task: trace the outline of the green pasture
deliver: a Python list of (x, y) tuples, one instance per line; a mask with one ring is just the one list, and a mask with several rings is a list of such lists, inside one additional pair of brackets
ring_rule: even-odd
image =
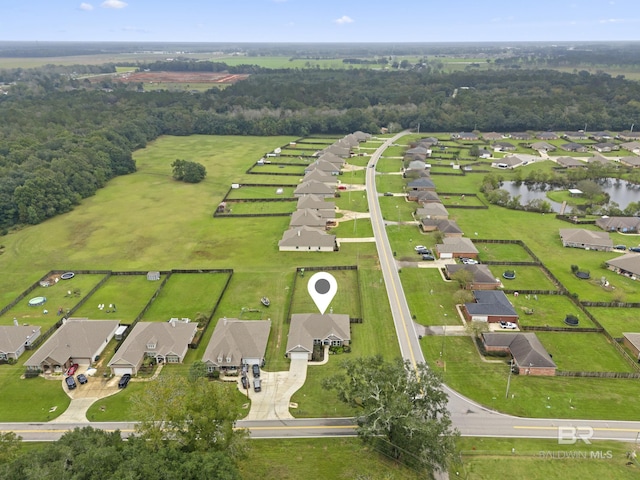
[[(148, 281), (145, 274), (138, 275), (112, 275), (73, 315), (77, 317), (85, 317), (91, 319), (115, 319), (127, 323), (132, 322), (142, 311), (144, 307), (159, 287), (164, 276), (161, 276), (161, 281)], [(104, 309), (99, 309), (97, 305), (104, 305)]]
[(453, 295), (459, 289), (457, 283), (444, 281), (438, 269), (432, 268), (425, 269), (413, 268), (403, 268), (400, 276), (411, 314), (417, 323), (427, 326), (440, 325), (461, 325), (462, 323), (456, 308)]
[[(483, 262), (490, 261), (519, 262), (532, 262), (534, 260), (528, 253), (523, 246), (517, 244), (505, 243), (486, 243), (476, 242), (475, 245), (479, 251), (479, 257)], [(512, 267), (506, 266), (504, 268), (510, 268)]]
[(366, 191), (351, 191), (349, 190), (345, 192), (338, 192), (340, 196), (329, 200), (330, 201), (335, 203), (337, 208), (343, 210), (359, 212), (363, 213), (368, 212), (368, 205)]
[[(305, 173), (305, 166), (292, 165), (274, 164), (257, 165), (251, 170), (252, 174), (257, 176), (251, 178), (261, 179), (261, 177), (256, 175), (283, 174), (294, 174), (300, 177), (303, 177)], [(282, 175), (283, 183), (290, 183), (296, 179), (293, 175)], [(298, 159), (295, 163), (302, 163)]]
[(623, 333), (629, 333), (640, 332), (640, 317), (636, 308), (593, 307), (587, 307), (586, 310), (593, 315), (596, 319), (609, 334), (615, 338), (621, 338)]
[(366, 170), (361, 169), (359, 170), (355, 170), (342, 172), (339, 177), (340, 182), (344, 184), (365, 185), (365, 178)]
[(450, 478), (462, 478), (470, 480), (488, 480), (498, 478), (519, 478), (533, 480), (559, 479), (572, 480), (616, 478), (620, 480), (635, 479), (640, 472), (640, 464), (636, 461), (629, 462), (627, 452), (638, 450), (636, 444), (612, 441), (591, 441), (590, 445), (580, 443), (573, 445), (559, 445), (557, 439), (493, 438), (486, 437), (463, 437), (458, 440), (459, 461), (454, 463), (449, 470)]
[[(573, 315), (579, 319), (579, 323), (578, 327), (585, 328), (595, 328), (596, 326), (566, 295), (546, 295), (520, 294), (517, 298), (512, 293), (507, 296), (520, 317), (519, 321), (522, 325), (529, 326), (569, 327), (563, 322), (567, 315)], [(533, 311), (533, 314), (526, 314), (526, 310)]]
[(449, 195), (446, 199), (441, 199), (444, 206), (449, 210), (450, 216), (455, 216), (456, 208), (463, 207), (483, 207), (487, 205), (478, 197), (470, 195), (461, 194), (460, 196)]
[[(500, 279), (505, 289), (513, 290), (549, 290), (554, 291), (558, 289), (539, 266), (506, 265), (488, 265), (488, 267), (496, 278)], [(503, 277), (504, 272), (508, 270), (515, 271), (517, 278), (509, 280)], [(483, 246), (478, 244), (478, 250), (482, 251)]]
[(406, 201), (406, 197), (384, 196), (379, 197), (379, 203), (383, 218), (388, 221), (397, 222), (406, 222), (415, 221), (413, 214), (419, 205), (415, 202)]
[(405, 187), (408, 181), (400, 175), (381, 174), (375, 176), (376, 184), (376, 188), (378, 192), (388, 192), (400, 193), (405, 191)]
[(362, 154), (357, 156), (353, 156), (345, 160), (347, 164), (359, 167), (364, 167), (369, 163), (370, 157), (369, 155), (364, 155), (364, 153)]
[[(438, 337), (428, 336), (422, 338), (421, 342), (426, 359), (433, 368), (442, 373), (445, 383), (462, 394), (470, 397), (487, 407), (518, 416), (620, 420), (637, 417), (640, 412), (640, 407), (634, 399), (640, 394), (640, 384), (632, 379), (579, 378), (567, 377), (539, 377), (520, 375), (512, 375), (508, 397), (504, 398), (509, 374), (509, 363), (506, 357), (493, 362), (487, 362), (482, 360), (470, 337)], [(444, 345), (444, 366), (439, 357)], [(496, 357), (486, 357), (492, 361)], [(570, 332), (568, 336), (576, 335)]]
[(172, 274), (171, 276), (145, 314), (142, 321), (149, 321), (160, 322), (167, 321), (171, 318), (187, 318), (194, 320), (197, 313), (209, 314), (220, 297), (229, 275), (225, 273), (186, 273), (182, 274)]
[[(384, 152), (381, 159), (392, 159), (401, 161), (404, 157), (404, 156), (409, 144), (402, 145), (393, 145), (387, 148)], [(407, 137), (403, 137), (403, 141), (404, 139)]]
[(373, 230), (370, 219), (364, 218), (365, 219), (344, 220), (339, 222), (338, 226), (329, 230), (329, 233), (335, 235), (339, 238), (364, 238), (373, 237)]
[[(293, 193), (296, 187), (292, 186), (287, 186), (283, 187), (277, 186), (269, 187), (250, 185), (243, 185), (239, 188), (231, 190), (227, 198), (234, 199), (257, 199), (280, 198), (293, 198)], [(286, 185), (284, 184), (292, 185), (297, 182), (295, 177), (278, 177), (279, 181), (278, 184)], [(249, 183), (261, 183), (261, 177), (251, 176), (256, 179)], [(277, 192), (282, 189), (282, 193)]]
[(538, 338), (552, 357), (559, 370), (566, 371), (619, 372), (635, 372), (605, 336), (599, 333), (565, 332), (535, 332)]
[[(77, 305), (105, 275), (77, 274), (71, 280), (60, 280), (56, 283), (52, 283), (49, 287), (38, 286), (16, 305), (0, 317), (0, 325), (13, 325), (14, 317), (21, 324), (27, 323), (41, 326), (43, 333), (61, 318), (57, 314), (59, 307), (65, 313)], [(43, 296), (47, 298), (46, 304), (39, 306), (28, 306), (29, 300), (38, 296)], [(49, 311), (46, 315), (43, 310)]]
[(401, 172), (403, 167), (403, 161), (399, 159), (382, 157), (376, 164), (376, 171), (382, 174), (387, 173), (392, 173)]
[[(459, 172), (455, 175), (436, 175), (438, 169), (432, 168), (432, 179), (436, 186), (436, 190), (438, 193), (442, 192), (457, 196), (463, 194), (476, 192), (481, 182), (481, 177), (477, 174), (463, 174)], [(444, 198), (448, 195), (442, 195), (441, 200), (445, 203), (450, 199)], [(445, 173), (452, 173), (453, 171), (450, 167), (446, 169)]]
[[(336, 279), (338, 286), (338, 290), (330, 305), (326, 313), (330, 313), (331, 308), (334, 313), (347, 314), (351, 317), (362, 318), (362, 311), (360, 303), (360, 291), (358, 287), (358, 272), (355, 270), (327, 270)], [(304, 276), (298, 275), (291, 308), (291, 313), (317, 313), (317, 308), (307, 289), (308, 280), (316, 272), (310, 271), (305, 271)]]
[[(258, 478), (269, 480), (291, 479), (301, 477), (312, 480), (364, 479), (413, 480), (422, 477), (417, 472), (380, 454), (370, 447), (365, 446), (358, 438), (319, 438), (314, 439), (286, 439), (282, 440), (262, 439), (252, 441), (248, 457), (240, 463), (241, 477), (247, 480)], [(327, 459), (330, 459), (331, 465), (327, 467)]]
[(242, 201), (240, 202), (228, 202), (226, 207), (227, 211), (224, 213), (233, 214), (292, 214), (296, 209), (297, 201), (268, 202), (266, 201), (250, 201), (248, 202)]

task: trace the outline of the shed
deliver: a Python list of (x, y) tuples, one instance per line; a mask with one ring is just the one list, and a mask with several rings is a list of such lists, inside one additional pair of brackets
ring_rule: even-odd
[(156, 281), (160, 280), (160, 272), (158, 271), (149, 271), (147, 274), (147, 280), (152, 281)]

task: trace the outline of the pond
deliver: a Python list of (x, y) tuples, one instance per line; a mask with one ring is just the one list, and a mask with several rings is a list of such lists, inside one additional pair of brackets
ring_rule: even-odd
[[(520, 203), (524, 205), (533, 200), (540, 199), (544, 200), (550, 204), (553, 212), (561, 212), (561, 203), (555, 202), (549, 199), (545, 194), (549, 191), (566, 189), (556, 189), (547, 184), (537, 184), (530, 187), (523, 183), (519, 184), (512, 181), (505, 181), (500, 188), (505, 190), (509, 193), (511, 197), (520, 196)], [(640, 201), (640, 186), (623, 180), (613, 179), (604, 179), (599, 184), (604, 192), (608, 193), (610, 197), (610, 201), (618, 204), (621, 210), (625, 208), (631, 203)]]

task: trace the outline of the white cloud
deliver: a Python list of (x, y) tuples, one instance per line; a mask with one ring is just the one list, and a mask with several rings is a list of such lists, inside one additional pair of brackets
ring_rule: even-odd
[(349, 24), (354, 22), (354, 20), (348, 16), (345, 15), (335, 20), (335, 24), (336, 23), (340, 25)]
[(90, 11), (94, 9), (93, 5), (86, 3), (85, 4), (84, 2), (80, 4), (79, 8), (82, 10), (86, 11)]
[(101, 5), (101, 7), (105, 8), (116, 9), (120, 9), (125, 8), (128, 4), (120, 0), (105, 0)]

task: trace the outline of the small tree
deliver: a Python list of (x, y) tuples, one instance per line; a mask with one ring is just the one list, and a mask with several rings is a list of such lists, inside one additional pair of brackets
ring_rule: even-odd
[(469, 289), (469, 288), (473, 281), (473, 273), (466, 269), (462, 268), (450, 275), (451, 280), (457, 281), (461, 289)]
[(177, 159), (171, 164), (174, 179), (188, 183), (198, 183), (206, 177), (206, 168), (202, 165), (198, 163), (184, 160)]

